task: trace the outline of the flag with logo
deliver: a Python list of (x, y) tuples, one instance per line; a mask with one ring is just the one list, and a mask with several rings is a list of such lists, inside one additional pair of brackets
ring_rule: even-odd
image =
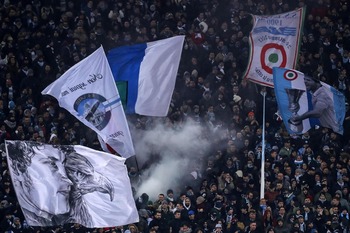
[(107, 57), (109, 63), (114, 77), (117, 83), (124, 83), (125, 91), (119, 90), (120, 93), (125, 93), (126, 103), (126, 113), (135, 113), (148, 116), (166, 116), (168, 111), (174, 89), (184, 41), (184, 36), (176, 36), (171, 38), (135, 45), (118, 47), (113, 49), (108, 52)]
[(121, 226), (139, 221), (138, 213), (135, 204), (124, 158), (78, 145), (52, 145), (29, 141), (5, 141), (6, 154), (13, 185), (19, 203), (28, 225), (33, 226), (56, 226), (71, 223), (78, 223), (88, 228)]
[(287, 129), (290, 134), (303, 134), (316, 125), (332, 129), (335, 132), (339, 134), (343, 134), (343, 123), (345, 115), (345, 96), (333, 87), (321, 81), (319, 81), (317, 77), (311, 77), (296, 70), (275, 67), (273, 68), (274, 84), (274, 88), (279, 109), (284, 123)]
[(47, 94), (56, 98), (60, 106), (66, 109), (84, 124), (94, 130), (102, 139), (106, 143), (122, 156), (126, 158), (133, 156), (135, 154), (133, 144), (128, 125), (117, 88), (114, 81), (103, 47), (101, 47), (65, 72), (62, 76), (43, 90), (41, 94)]
[(248, 65), (245, 73), (245, 77), (254, 82), (261, 85), (273, 87), (273, 67), (290, 68), (295, 68), (299, 48), (299, 44), (304, 16), (304, 8), (300, 8), (293, 11), (287, 12), (282, 14), (265, 16), (253, 15), (254, 25), (249, 37), (250, 49), (250, 56)]

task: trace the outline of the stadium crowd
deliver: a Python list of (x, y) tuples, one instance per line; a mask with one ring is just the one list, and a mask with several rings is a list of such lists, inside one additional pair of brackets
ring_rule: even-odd
[[(281, 13), (305, 6), (306, 11), (297, 65), (297, 69), (306, 73), (318, 72), (320, 80), (335, 87), (349, 99), (350, 83), (350, 4), (348, 0), (185, 0), (58, 0), (2, 0), (0, 8), (0, 135), (2, 154), (0, 198), (0, 232), (114, 232), (171, 233), (210, 232), (221, 233), (250, 232), (309, 233), (350, 232), (349, 220), (350, 202), (350, 113), (347, 108), (343, 136), (323, 127), (316, 127), (302, 135), (288, 135), (278, 111), (274, 90), (257, 85), (243, 78), (249, 56), (249, 34), (252, 27), (252, 15), (268, 15)], [(146, 192), (134, 198), (140, 215), (140, 222), (111, 228), (87, 229), (77, 223), (49, 228), (28, 226), (17, 202), (7, 165), (4, 140), (32, 140), (46, 143), (79, 144), (100, 150), (96, 135), (59, 106), (55, 99), (39, 93), (72, 66), (86, 57), (102, 44), (106, 51), (114, 47), (158, 40), (171, 37), (176, 35), (186, 35), (176, 86), (168, 116), (164, 118), (164, 125), (170, 128), (180, 128), (184, 122), (191, 121), (208, 129), (207, 138), (218, 128), (226, 130), (227, 136), (212, 140), (211, 150), (207, 151), (199, 170), (194, 173), (190, 185), (184, 185), (182, 190), (164, 186), (164, 191), (153, 201)], [(260, 169), (262, 150), (262, 92), (266, 92), (265, 197), (260, 199)], [(152, 127), (152, 118), (137, 116), (127, 116), (135, 126), (134, 130), (143, 131)], [(139, 183), (140, 170), (130, 165), (128, 174), (135, 189)]]

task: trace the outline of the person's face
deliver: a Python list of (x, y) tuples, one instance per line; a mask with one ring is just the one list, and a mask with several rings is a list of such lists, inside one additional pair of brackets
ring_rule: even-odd
[(155, 216), (156, 219), (161, 219), (161, 213), (156, 213)]
[(250, 229), (251, 231), (256, 230), (257, 224), (255, 223), (251, 223), (250, 225)]
[(159, 195), (158, 197), (159, 201), (163, 201), (164, 199), (164, 195)]
[[(34, 205), (40, 209), (50, 214), (54, 214), (54, 215), (67, 213), (70, 209), (69, 204), (69, 195), (70, 187), (72, 183), (67, 177), (63, 163), (65, 158), (64, 154), (60, 152), (58, 153), (47, 154), (46, 155), (47, 151), (37, 150), (35, 155), (32, 158), (32, 164), (28, 167), (27, 172), (31, 176), (32, 180), (32, 186), (30, 190), (25, 194), (29, 200), (31, 200)], [(49, 197), (51, 201), (47, 202), (44, 198), (46, 198)], [(47, 205), (43, 205), (40, 203), (47, 203)], [(51, 151), (54, 148), (50, 148)]]
[(308, 91), (313, 89), (314, 88), (316, 84), (315, 82), (311, 77), (305, 76), (304, 81), (306, 88)]
[(180, 219), (181, 218), (181, 214), (182, 213), (178, 212), (176, 213), (175, 214), (175, 218)]

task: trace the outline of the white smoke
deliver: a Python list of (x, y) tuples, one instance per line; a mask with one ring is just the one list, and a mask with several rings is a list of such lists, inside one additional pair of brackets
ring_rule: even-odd
[(204, 153), (210, 149), (210, 144), (207, 138), (203, 137), (203, 128), (192, 122), (188, 122), (175, 129), (165, 127), (162, 123), (151, 129), (142, 132), (143, 134), (134, 138), (134, 142), (136, 153), (136, 159), (140, 168), (146, 164), (151, 164), (146, 170), (142, 171), (142, 185), (136, 188), (137, 192), (136, 196), (139, 196), (143, 193), (147, 193), (152, 201), (155, 199), (159, 193), (165, 193), (170, 188), (176, 192), (177, 188), (183, 189), (186, 187), (178, 187), (178, 185), (184, 183), (184, 179), (193, 171), (200, 168)]

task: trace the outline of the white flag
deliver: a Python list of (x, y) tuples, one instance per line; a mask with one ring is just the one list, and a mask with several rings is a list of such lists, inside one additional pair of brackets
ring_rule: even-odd
[(295, 68), (296, 65), (304, 15), (304, 8), (299, 8), (299, 9), (281, 14), (264, 16), (257, 15), (253, 15), (254, 23), (253, 28), (250, 34), (250, 47), (251, 49), (249, 63), (244, 76), (250, 80), (261, 85), (273, 87), (273, 67), (288, 68)]
[(57, 80), (44, 89), (41, 94), (50, 94), (57, 99), (60, 106), (66, 109), (79, 120), (92, 129), (102, 138), (104, 142), (108, 144), (119, 154), (123, 157), (127, 158), (134, 155), (135, 153), (129, 129), (122, 105), (120, 97), (117, 89), (105, 54), (102, 46), (89, 56), (75, 65), (66, 72)]
[[(185, 36), (175, 36), (170, 38), (144, 43), (127, 46), (118, 47), (113, 49), (108, 52), (107, 57), (109, 63), (114, 77), (117, 82), (127, 83), (125, 90), (126, 94), (126, 113), (135, 113), (147, 116), (158, 116), (162, 117), (167, 115), (176, 81), (177, 74), (182, 52)], [(122, 95), (123, 90), (119, 89), (119, 91)]]
[(130, 182), (125, 164), (126, 159), (82, 146), (76, 146), (64, 145), (60, 146), (44, 144), (31, 141), (5, 141), (7, 159), (12, 180), (18, 201), (28, 224), (32, 226), (54, 226), (69, 223), (78, 223), (90, 228), (97, 227), (113, 227), (138, 222), (139, 218), (133, 197)]

